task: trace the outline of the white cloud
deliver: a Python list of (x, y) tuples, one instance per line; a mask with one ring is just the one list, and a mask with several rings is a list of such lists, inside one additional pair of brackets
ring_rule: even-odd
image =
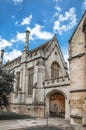
[(25, 33), (23, 33), (17, 32), (16, 36), (9, 41), (13, 43), (20, 41), (23, 42), (25, 42)]
[[(73, 20), (76, 14), (75, 13), (75, 9), (74, 8), (70, 8), (68, 12), (65, 12), (65, 13), (63, 16), (62, 13), (59, 17), (59, 19), (60, 21)], [(73, 17), (73, 15), (74, 15), (74, 16)]]
[[(39, 39), (46, 40), (51, 39), (52, 36), (53, 38), (53, 34), (44, 30), (44, 27), (38, 24), (35, 24), (34, 28), (30, 29), (32, 28), (28, 27), (25, 29), (30, 31), (30, 35), (29, 39), (32, 40)], [(11, 43), (21, 41), (21, 42), (25, 42), (25, 31), (24, 33), (18, 32), (17, 32), (16, 36), (10, 40)]]
[(16, 39), (16, 41), (20, 41), (24, 42), (25, 40), (25, 33), (21, 33), (17, 32)]
[(18, 25), (18, 21), (17, 22), (16, 20), (15, 25)]
[(22, 3), (23, 0), (13, 0), (14, 4), (16, 5)]
[(68, 54), (66, 53), (65, 52), (64, 57), (65, 60), (68, 64)]
[(62, 0), (54, 0), (54, 2), (58, 3), (59, 2)]
[(31, 33), (30, 35), (32, 36), (30, 37), (33, 41), (34, 38), (38, 39), (47, 40), (51, 38), (53, 36), (52, 33), (45, 31), (44, 32), (44, 27), (38, 24), (35, 24), (35, 27), (31, 29), (32, 28), (27, 27), (27, 29), (29, 29)]
[(61, 6), (60, 4), (61, 0), (54, 0), (55, 4), (55, 10), (57, 11), (54, 15), (54, 16), (58, 16), (58, 15), (62, 9), (61, 9), (60, 5)]
[(4, 49), (4, 48), (12, 46), (12, 44), (8, 41), (5, 39), (3, 39), (0, 35), (0, 49)]
[(82, 9), (85, 10), (86, 10), (86, 0), (84, 0), (84, 2), (82, 4)]
[(4, 55), (4, 62), (7, 62), (9, 60), (10, 61), (16, 58), (22, 54), (20, 50), (18, 50), (14, 49), (13, 51), (9, 52), (5, 52)]
[[(59, 6), (55, 6), (56, 11), (54, 15), (53, 14), (53, 18), (58, 17), (60, 12), (61, 12), (61, 8)], [(53, 19), (52, 18), (52, 20), (53, 20)]]
[(21, 25), (29, 25), (32, 19), (32, 15), (29, 15), (29, 16), (23, 19), (21, 23)]
[(55, 8), (59, 13), (61, 10), (61, 8), (59, 6), (55, 6)]
[(55, 22), (54, 20), (54, 25), (53, 29), (54, 31), (58, 31), (59, 35), (60, 34), (63, 32), (69, 31), (71, 29), (77, 24), (77, 21), (75, 12), (75, 8), (70, 8), (68, 12), (67, 10), (64, 15), (62, 14), (59, 15), (57, 20)]
[[(64, 56), (65, 61), (67, 64), (68, 70), (69, 68), (69, 64), (68, 57), (68, 53), (65, 53)], [(69, 74), (69, 69), (68, 72)]]
[(55, 4), (54, 10), (55, 8), (55, 13), (53, 15), (52, 19), (49, 21), (52, 22), (58, 17), (60, 12), (62, 11), (61, 4), (60, 5), (61, 0), (54, 0)]

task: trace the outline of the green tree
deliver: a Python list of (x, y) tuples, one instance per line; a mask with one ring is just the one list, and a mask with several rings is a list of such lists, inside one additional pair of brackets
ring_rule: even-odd
[(10, 93), (13, 92), (13, 87), (14, 77), (15, 79), (14, 73), (9, 70), (7, 70), (3, 68), (2, 67), (1, 65), (0, 68), (0, 107), (2, 110), (3, 106), (7, 108), (8, 108), (9, 104), (9, 101), (8, 101)]

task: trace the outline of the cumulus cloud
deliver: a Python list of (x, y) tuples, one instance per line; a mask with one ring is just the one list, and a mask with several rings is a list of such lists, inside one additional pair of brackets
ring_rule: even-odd
[(56, 9), (55, 15), (54, 13), (53, 18), (58, 17), (60, 12), (61, 12), (61, 10), (60, 6), (56, 5), (58, 6), (55, 6), (55, 11)]
[[(53, 38), (53, 34), (44, 30), (44, 27), (38, 24), (34, 24), (36, 25), (32, 28), (28, 27), (25, 29), (30, 31), (30, 38), (28, 39), (33, 40), (37, 39), (46, 40), (51, 39), (52, 36)], [(20, 32), (17, 32), (16, 36), (9, 41), (12, 43), (20, 41), (21, 42), (25, 42), (25, 31), (24, 33)]]
[(86, 0), (84, 0), (84, 2), (82, 4), (82, 9), (85, 10), (86, 10)]
[[(14, 49), (13, 51), (9, 52), (5, 52), (4, 55), (4, 62), (7, 62), (9, 59), (9, 61), (21, 55), (21, 51), (19, 50)], [(0, 35), (0, 50), (3, 49), (5, 49), (7, 47), (11, 47), (12, 49), (12, 41), (10, 41), (10, 42), (5, 39), (3, 39)]]
[(55, 3), (55, 8), (59, 13), (61, 10), (61, 6), (60, 8), (62, 0), (53, 0)]
[(43, 26), (39, 25), (40, 24), (35, 24), (35, 27), (31, 29), (30, 27), (27, 27), (28, 31), (29, 29), (31, 33), (31, 37), (33, 41), (35, 39), (33, 38), (38, 39), (47, 40), (51, 38), (53, 36), (52, 33), (45, 31)]
[(70, 8), (68, 12), (67, 10), (64, 15), (62, 14), (59, 15), (57, 20), (55, 22), (54, 20), (54, 25), (53, 30), (58, 32), (60, 34), (63, 32), (69, 31), (71, 29), (77, 24), (77, 21), (75, 12), (75, 8)]
[(9, 60), (10, 61), (16, 58), (22, 54), (20, 50), (18, 50), (14, 49), (13, 51), (9, 52), (5, 52), (4, 55), (4, 62), (7, 62)]
[(55, 12), (53, 12), (53, 16), (51, 20), (49, 21), (52, 22), (59, 16), (59, 15), (62, 10), (61, 6), (61, 2), (60, 4), (61, 0), (54, 0), (55, 4), (55, 8), (54, 6)]
[(20, 41), (24, 42), (25, 40), (25, 33), (21, 33), (17, 32), (16, 39), (16, 41)]
[(61, 10), (61, 8), (59, 6), (55, 6), (55, 8), (59, 13)]
[(32, 15), (29, 15), (29, 16), (23, 19), (21, 23), (21, 25), (29, 25), (32, 19)]
[(14, 4), (16, 5), (22, 3), (23, 0), (13, 0)]
[(20, 42), (24, 42), (25, 40), (25, 33), (23, 33), (17, 32), (16, 36), (9, 41), (12, 43), (14, 43), (20, 41)]
[(0, 49), (4, 49), (4, 48), (12, 46), (12, 44), (8, 41), (5, 39), (3, 39), (0, 35)]

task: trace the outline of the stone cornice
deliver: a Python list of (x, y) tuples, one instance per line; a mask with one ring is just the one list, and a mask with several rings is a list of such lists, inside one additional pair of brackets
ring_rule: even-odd
[(49, 88), (53, 88), (62, 87), (69, 86), (70, 84), (69, 82), (68, 84), (64, 84), (56, 85), (45, 86), (45, 89)]
[(85, 53), (81, 53), (83, 54), (79, 54), (71, 57), (70, 56), (68, 60), (70, 61), (76, 58), (80, 58), (85, 55)]
[(33, 103), (34, 107), (39, 106), (45, 106), (45, 103), (43, 102), (37, 103), (39, 102), (35, 102)]
[(39, 106), (45, 106), (45, 103), (44, 102), (40, 102), (40, 103), (35, 102), (30, 104), (24, 103), (10, 103), (10, 104), (15, 106), (16, 105), (20, 105), (29, 106), (27, 105), (32, 106), (36, 106), (34, 107)]
[(82, 119), (82, 116), (76, 115), (70, 115), (71, 118), (80, 119)]
[[(21, 62), (17, 65), (16, 65), (9, 69), (13, 69), (12, 70), (17, 68), (18, 67), (19, 67), (23, 64), (25, 64), (36, 60), (40, 58), (44, 59), (45, 61), (45, 58), (41, 56), (38, 57), (34, 59), (28, 60), (27, 62), (27, 60), (23, 62)], [(7, 68), (9, 68), (8, 66)]]
[(79, 92), (86, 92), (86, 89), (80, 89), (76, 90), (70, 90), (70, 93)]

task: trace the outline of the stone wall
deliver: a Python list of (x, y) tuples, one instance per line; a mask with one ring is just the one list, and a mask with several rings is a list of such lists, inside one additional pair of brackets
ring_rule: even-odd
[(86, 118), (86, 106), (85, 102), (86, 96), (86, 51), (85, 47), (86, 45), (86, 41), (85, 36), (83, 30), (84, 21), (86, 16), (86, 13), (85, 13), (82, 18), (76, 29), (69, 42), (69, 58), (70, 74), (70, 111), (71, 123), (74, 124), (83, 124), (83, 118)]

